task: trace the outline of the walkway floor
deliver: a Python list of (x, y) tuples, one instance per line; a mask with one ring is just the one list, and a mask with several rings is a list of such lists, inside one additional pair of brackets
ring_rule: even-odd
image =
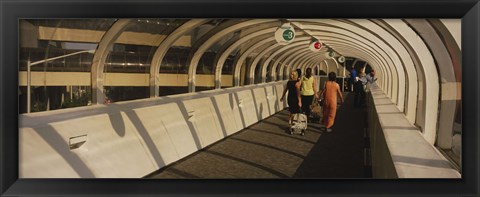
[(147, 178), (371, 178), (368, 157), (365, 151), (368, 146), (368, 139), (364, 133), (366, 110), (353, 107), (353, 93), (344, 94), (345, 104), (339, 107), (332, 133), (320, 129), (321, 125), (317, 123), (310, 123), (305, 136), (291, 135), (287, 132), (288, 111), (284, 110), (266, 119), (220, 141), (186, 158), (172, 164), (146, 177)]

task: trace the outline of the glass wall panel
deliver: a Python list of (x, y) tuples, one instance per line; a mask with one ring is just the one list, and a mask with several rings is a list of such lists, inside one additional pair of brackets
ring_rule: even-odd
[[(462, 87), (462, 56), (460, 43), (462, 42), (461, 31), (461, 19), (428, 19), (429, 24), (433, 27), (440, 37), (446, 49), (448, 49), (449, 56), (451, 63), (451, 67), (439, 67), (440, 72), (442, 75), (442, 69), (448, 69), (448, 74), (452, 74), (447, 81), (444, 76), (442, 76), (441, 89), (441, 94), (449, 94), (449, 96), (442, 96), (442, 100), (439, 103), (441, 112), (439, 112), (440, 116), (452, 118), (452, 131), (450, 131), (444, 125), (448, 125), (449, 123), (445, 124), (441, 119), (438, 124), (437, 145), (448, 158), (453, 161), (456, 167), (462, 172)], [(445, 61), (435, 59), (440, 65)], [(455, 86), (456, 92), (454, 92), (452, 86)], [(456, 106), (454, 110), (452, 106)], [(451, 85), (445, 85), (449, 83)]]
[(262, 75), (261, 77), (261, 72), (263, 64), (262, 63), (265, 59), (266, 58), (262, 58), (262, 60), (260, 60), (257, 64), (255, 68), (254, 79), (254, 84), (256, 84), (261, 83)]
[[(28, 113), (28, 86), (30, 85), (30, 111), (35, 112), (90, 105), (91, 101), (90, 89), (91, 85), (90, 74), (94, 51), (97, 47), (100, 40), (105, 31), (115, 22), (115, 19), (20, 19), (19, 24), (19, 106), (20, 113)], [(31, 80), (30, 84), (28, 82), (28, 74), (31, 74)], [(28, 72), (28, 66), (30, 62), (30, 72)]]
[(222, 68), (222, 75), (229, 75), (233, 74), (234, 66), (233, 64), (235, 59), (238, 56), (234, 55), (230, 55), (226, 60)]
[[(104, 93), (106, 97), (106, 103), (138, 99), (149, 97), (149, 87), (150, 67), (152, 58), (158, 47), (166, 37), (182, 24), (188, 20), (185, 19), (137, 19), (131, 21), (117, 39), (114, 44), (107, 57), (104, 68)], [(165, 67), (168, 69), (178, 62), (177, 56), (165, 58), (165, 61), (170, 65)]]
[(271, 75), (272, 73), (272, 71), (273, 65), (276, 60), (277, 59), (272, 59), (270, 63), (268, 64), (267, 69), (266, 78), (266, 82), (271, 82), (273, 80)]
[(462, 104), (461, 100), (458, 100), (456, 108), (455, 119), (453, 123), (452, 142), (452, 146), (451, 150), (448, 151), (451, 157), (457, 164), (460, 168), (461, 170), (462, 162), (462, 133)]
[[(263, 55), (265, 56), (260, 58), (260, 60), (256, 63), (255, 67), (252, 65), (259, 54), (261, 54), (275, 43), (270, 43), (259, 47), (254, 50), (253, 51), (250, 55), (249, 61), (247, 61), (247, 72), (245, 78), (246, 84), (250, 85), (251, 84), (256, 84), (261, 82), (261, 77), (260, 75), (261, 67), (265, 59), (264, 57), (268, 57), (268, 55)], [(250, 81), (250, 73), (251, 69), (254, 69), (254, 81)], [(271, 54), (273, 50), (268, 52), (267, 53), (267, 54)]]
[[(226, 20), (220, 19), (213, 19), (208, 22), (193, 29), (189, 32), (181, 36), (175, 44), (171, 47), (170, 47), (162, 60), (160, 67), (160, 77), (164, 79), (160, 79), (159, 92), (159, 96), (163, 96), (186, 93), (188, 92), (188, 67), (190, 63), (189, 61), (193, 56), (197, 48), (205, 41), (209, 34), (207, 34)], [(204, 64), (209, 64), (215, 60), (215, 54), (208, 50), (206, 57), (202, 57), (198, 63), (197, 68), (202, 70), (196, 74), (211, 73), (211, 68), (205, 67)], [(201, 91), (209, 89), (201, 86), (197, 86), (196, 91)], [(197, 77), (198, 81), (201, 77)]]
[[(218, 41), (216, 42), (203, 54), (198, 63), (196, 73), (196, 91), (210, 90), (215, 88), (215, 70), (216, 62), (223, 51), (235, 41), (239, 39), (239, 31), (235, 31), (237, 32), (232, 32), (225, 35)], [(222, 25), (225, 26), (225, 23), (233, 21), (239, 22), (240, 20), (233, 19), (231, 20), (225, 20), (211, 24), (216, 28), (212, 28), (210, 33), (207, 35), (213, 36), (214, 35), (223, 28)], [(198, 41), (201, 42), (206, 41), (206, 39), (202, 39)], [(198, 44), (204, 44), (202, 43), (195, 43)]]

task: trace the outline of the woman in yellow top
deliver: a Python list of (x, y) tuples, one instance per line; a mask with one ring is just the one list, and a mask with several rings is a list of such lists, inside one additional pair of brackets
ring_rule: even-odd
[(318, 98), (318, 96), (316, 86), (316, 82), (313, 76), (312, 77), (312, 72), (311, 68), (307, 68), (306, 71), (305, 75), (301, 80), (301, 98), (303, 106), (302, 105), (302, 110), (306, 115), (309, 123), (311, 120), (309, 119), (310, 113), (310, 107), (312, 103), (313, 99), (313, 97)]
[(343, 98), (339, 85), (335, 82), (336, 78), (336, 74), (334, 72), (330, 72), (328, 75), (329, 80), (326, 82), (321, 94), (319, 94), (323, 97), (324, 101), (323, 112), (323, 121), (322, 121), (328, 133), (332, 131), (331, 127), (333, 126), (336, 113), (337, 109), (337, 93), (340, 99), (340, 104), (343, 104), (344, 101)]

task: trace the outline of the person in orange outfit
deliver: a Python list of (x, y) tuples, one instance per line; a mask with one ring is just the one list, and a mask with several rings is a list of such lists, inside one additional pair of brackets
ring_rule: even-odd
[(336, 75), (333, 71), (328, 74), (328, 81), (326, 81), (323, 89), (321, 94), (320, 94), (324, 100), (323, 113), (323, 121), (322, 121), (328, 133), (332, 131), (331, 127), (333, 126), (336, 113), (337, 109), (337, 93), (340, 99), (340, 104), (343, 104), (344, 100), (341, 92), (338, 83), (336, 83)]

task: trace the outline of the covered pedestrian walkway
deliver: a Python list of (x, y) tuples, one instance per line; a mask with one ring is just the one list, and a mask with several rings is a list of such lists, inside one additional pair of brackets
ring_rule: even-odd
[[(477, 0), (396, 0), (280, 1), (276, 0), (138, 1), (24, 1), (0, 0), (1, 55), (0, 82), (0, 196), (189, 196), (386, 196), (478, 196), (478, 188), (478, 110), (479, 27), (480, 5)], [(335, 74), (346, 102), (338, 107), (333, 132), (326, 132), (318, 122), (309, 123), (305, 136), (287, 133), (288, 101), (280, 99), (292, 72), (304, 74), (311, 69), (318, 89), (322, 89), (330, 73)], [(364, 107), (353, 107), (352, 82), (365, 80), (363, 74), (377, 80), (373, 83), (357, 84), (357, 90), (366, 90)]]
[(321, 129), (320, 123), (316, 122), (309, 124), (305, 136), (289, 134), (287, 125), (288, 111), (284, 110), (245, 129), (162, 169), (147, 176), (147, 178), (372, 178), (369, 154), (369, 140), (366, 131), (366, 109), (353, 108), (353, 93), (345, 94), (345, 103), (338, 109), (336, 123), (333, 128), (334, 132), (327, 132)]
[[(263, 18), (253, 19), (191, 18), (110, 18), (106, 19), (23, 19), (19, 21), (20, 41), (18, 84), (19, 120), (19, 178), (156, 178), (174, 176), (186, 178), (332, 178), (462, 178), (462, 47), (461, 20), (437, 18), (419, 19), (339, 19)], [(279, 99), (291, 72), (305, 73), (310, 68), (318, 90), (322, 89), (329, 73), (337, 74), (336, 81), (345, 95), (350, 91), (353, 71), (378, 79), (371, 86), (365, 108), (351, 108), (352, 94), (346, 95), (348, 103), (340, 107), (332, 133), (321, 132), (319, 124), (310, 124), (306, 137), (285, 134), (287, 101)]]

